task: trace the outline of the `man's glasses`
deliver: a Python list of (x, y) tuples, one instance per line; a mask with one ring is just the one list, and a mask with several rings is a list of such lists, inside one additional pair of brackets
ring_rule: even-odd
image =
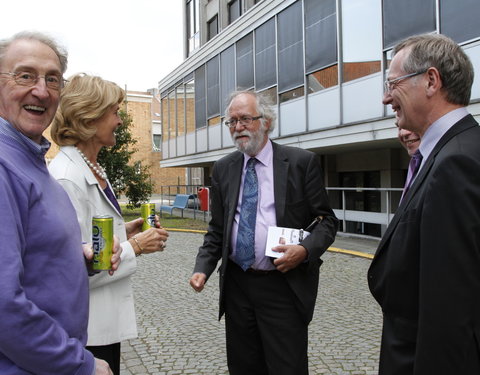
[(236, 125), (238, 123), (245, 126), (252, 124), (252, 122), (259, 119), (263, 117), (262, 115), (254, 117), (248, 116), (244, 116), (238, 119), (236, 118), (230, 118), (224, 122), (225, 125), (230, 128), (234, 128)]
[(18, 85), (31, 87), (37, 83), (40, 78), (44, 79), (47, 87), (58, 91), (62, 89), (67, 81), (62, 77), (58, 75), (53, 74), (49, 74), (41, 76), (34, 73), (28, 72), (19, 72), (15, 73), (9, 72), (0, 72), (0, 74), (7, 75), (11, 76)]
[(429, 69), (424, 70), (408, 74), (391, 80), (386, 80), (384, 83), (384, 92), (387, 93), (391, 93), (391, 92), (396, 86), (400, 82), (403, 80), (419, 75), (423, 74)]

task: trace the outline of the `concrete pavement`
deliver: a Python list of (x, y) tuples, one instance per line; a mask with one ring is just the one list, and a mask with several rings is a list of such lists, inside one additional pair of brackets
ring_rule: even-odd
[[(224, 320), (218, 321), (218, 276), (214, 273), (202, 293), (195, 293), (188, 284), (197, 250), (203, 240), (203, 234), (193, 233), (171, 232), (166, 250), (162, 253), (139, 257), (137, 271), (133, 278), (139, 337), (122, 343), (122, 354), (121, 375), (145, 374), (152, 375), (227, 375), (224, 328)], [(328, 251), (322, 258), (324, 262), (321, 268), (319, 291), (314, 317), (309, 329), (309, 358), (310, 374), (355, 375), (373, 375), (378, 373), (378, 360), (382, 318), (380, 309), (369, 293), (366, 278), (366, 273), (371, 259)], [(339, 236), (332, 246), (333, 250), (338, 249), (354, 250), (373, 255), (379, 241), (368, 239), (344, 237)]]

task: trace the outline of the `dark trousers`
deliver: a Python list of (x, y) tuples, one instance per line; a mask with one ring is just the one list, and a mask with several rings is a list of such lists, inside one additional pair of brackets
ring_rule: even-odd
[(283, 275), (277, 271), (266, 274), (252, 274), (244, 271), (230, 260), (225, 282), (225, 313), (227, 352), (227, 360), (230, 375), (308, 375), (308, 359), (307, 355), (308, 339), (308, 324), (304, 322), (295, 304), (295, 297)]
[(103, 346), (87, 346), (86, 349), (90, 351), (95, 357), (106, 361), (109, 365), (114, 375), (120, 375), (120, 354), (121, 344), (119, 343), (112, 344)]

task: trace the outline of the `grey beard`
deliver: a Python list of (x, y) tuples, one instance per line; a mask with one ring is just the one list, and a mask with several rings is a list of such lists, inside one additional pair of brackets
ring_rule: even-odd
[[(261, 151), (261, 147), (263, 142), (265, 131), (265, 127), (262, 122), (262, 124), (256, 132), (252, 132), (248, 130), (243, 131), (238, 133), (234, 133), (232, 136), (234, 143), (238, 150), (252, 157), (256, 155)], [(244, 135), (246, 134), (250, 136), (250, 137), (248, 142), (244, 142), (236, 140), (235, 141), (235, 137), (239, 135)]]

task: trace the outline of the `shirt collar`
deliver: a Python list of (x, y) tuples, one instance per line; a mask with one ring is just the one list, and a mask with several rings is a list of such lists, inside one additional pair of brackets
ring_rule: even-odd
[[(268, 140), (264, 147), (262, 149), (257, 155), (253, 157), (254, 158), (258, 160), (259, 162), (268, 167), (271, 163), (273, 158), (273, 148), (272, 144), (270, 140)], [(244, 154), (244, 168), (245, 168), (248, 161), (248, 160), (252, 158), (252, 157), (248, 156), (250, 155)]]
[(430, 125), (421, 139), (421, 142), (419, 148), (421, 153), (423, 157), (423, 161), (425, 161), (435, 146), (445, 133), (455, 124), (464, 117), (468, 115), (467, 107), (461, 107), (449, 112), (434, 122)]
[(40, 145), (23, 134), (19, 131), (10, 123), (1, 117), (0, 118), (0, 134), (7, 136), (14, 139), (17, 143), (22, 144), (30, 151), (35, 155), (43, 159), (50, 148), (51, 144), (46, 138), (42, 136)]

